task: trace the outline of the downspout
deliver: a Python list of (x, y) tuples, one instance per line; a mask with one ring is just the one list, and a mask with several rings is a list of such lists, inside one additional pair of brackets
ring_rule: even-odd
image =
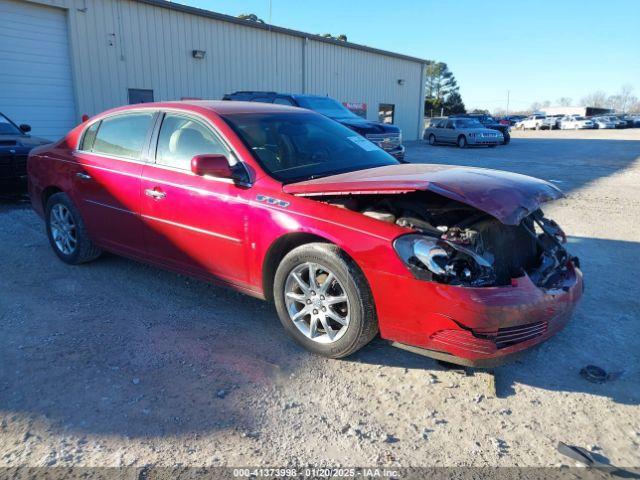
[(307, 94), (307, 88), (306, 81), (307, 75), (306, 71), (307, 67), (307, 51), (308, 37), (304, 37), (302, 40), (302, 79), (301, 77), (302, 83), (302, 88), (301, 90), (303, 94)]
[(417, 140), (421, 140), (424, 128), (424, 116), (425, 96), (426, 82), (425, 84), (426, 74), (426, 66), (427, 64), (423, 62), (421, 65), (420, 88), (419, 109)]

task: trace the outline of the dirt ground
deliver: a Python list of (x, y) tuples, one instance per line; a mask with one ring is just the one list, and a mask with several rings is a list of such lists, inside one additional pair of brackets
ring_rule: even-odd
[[(347, 360), (325, 360), (302, 351), (285, 336), (271, 305), (230, 291), (111, 255), (77, 268), (60, 263), (49, 248), (40, 219), (23, 203), (0, 203), (0, 434), (0, 466), (190, 466), (377, 465), (426, 466), (549, 466), (574, 464), (554, 450), (559, 440), (585, 447), (618, 466), (640, 467), (640, 291), (637, 273), (640, 251), (640, 129), (620, 131), (515, 133), (511, 145), (488, 150), (411, 144), (407, 157), (412, 162), (452, 163), (510, 170), (552, 180), (569, 195), (545, 209), (570, 234), (570, 250), (581, 258), (586, 282), (585, 296), (569, 326), (553, 339), (496, 372), (497, 396), (487, 388), (489, 375), (448, 370), (433, 361), (392, 347), (378, 339)], [(589, 383), (579, 375), (582, 366), (596, 364), (614, 375), (604, 384)]]

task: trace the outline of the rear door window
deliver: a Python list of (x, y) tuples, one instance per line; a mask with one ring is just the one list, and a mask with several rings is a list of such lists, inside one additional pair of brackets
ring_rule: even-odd
[(209, 128), (200, 122), (190, 117), (172, 114), (167, 114), (163, 120), (158, 139), (156, 154), (156, 164), (184, 170), (190, 170), (192, 158), (197, 155), (208, 154), (229, 154), (221, 142)]
[(152, 112), (140, 113), (121, 115), (106, 118), (101, 121), (91, 149), (94, 153), (136, 160), (140, 159), (145, 141), (148, 134), (153, 116)]

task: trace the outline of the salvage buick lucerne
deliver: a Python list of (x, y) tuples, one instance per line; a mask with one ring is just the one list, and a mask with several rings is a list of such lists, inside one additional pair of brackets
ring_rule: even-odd
[(78, 264), (96, 259), (104, 250), (222, 284), (273, 302), (287, 334), (310, 351), (333, 358), (347, 356), (367, 344), (377, 333), (401, 347), (454, 363), (483, 366), (503, 360), (550, 337), (565, 325), (584, 290), (578, 260), (565, 250), (566, 236), (557, 224), (543, 215), (540, 205), (563, 196), (554, 185), (526, 176), (492, 170), (441, 165), (401, 164), (373, 143), (325, 116), (300, 108), (256, 103), (192, 101), (127, 106), (105, 112), (76, 127), (61, 141), (34, 149), (28, 159), (29, 191), (33, 207), (45, 220), (48, 237), (55, 254), (65, 263)]

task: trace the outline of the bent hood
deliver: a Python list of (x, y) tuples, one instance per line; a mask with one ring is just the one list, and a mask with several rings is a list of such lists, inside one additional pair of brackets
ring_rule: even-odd
[(508, 172), (488, 169), (447, 165), (409, 164), (402, 164), (378, 167), (284, 185), (283, 191), (294, 195), (309, 196), (362, 194), (395, 194), (419, 191), (429, 191), (471, 206), (492, 215), (504, 224), (517, 225), (525, 217), (539, 208), (541, 204), (565, 196), (558, 188), (548, 182), (529, 176)]

